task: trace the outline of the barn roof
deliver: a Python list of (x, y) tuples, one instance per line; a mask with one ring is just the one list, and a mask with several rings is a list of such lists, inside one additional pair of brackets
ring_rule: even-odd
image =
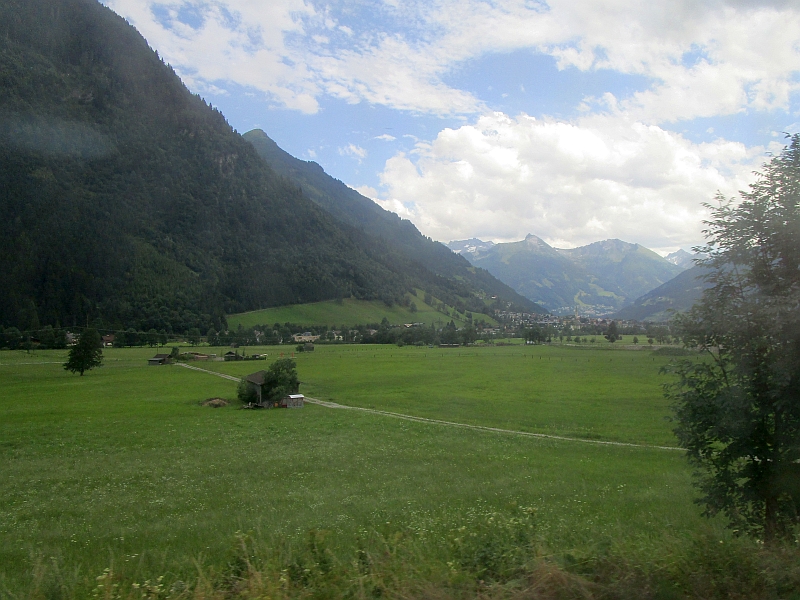
[(256, 385), (263, 385), (266, 371), (262, 370), (257, 372), (256, 372), (246, 376), (245, 380)]

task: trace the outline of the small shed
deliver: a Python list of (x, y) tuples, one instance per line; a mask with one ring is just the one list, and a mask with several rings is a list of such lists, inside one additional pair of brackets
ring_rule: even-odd
[(233, 351), (229, 351), (224, 354), (224, 361), (234, 361), (238, 359), (238, 354)]
[(288, 408), (302, 408), (304, 405), (304, 395), (300, 394), (289, 394), (282, 399), (281, 406)]
[(262, 392), (265, 379), (266, 371), (262, 370), (246, 376), (245, 380), (255, 392), (257, 399), (257, 404), (262, 406)]
[(154, 357), (148, 360), (148, 365), (154, 366), (168, 364), (170, 363), (170, 354), (156, 354)]

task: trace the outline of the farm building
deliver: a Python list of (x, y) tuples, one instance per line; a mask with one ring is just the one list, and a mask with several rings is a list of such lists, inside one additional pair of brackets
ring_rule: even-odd
[(298, 343), (313, 342), (317, 341), (321, 337), (318, 335), (314, 335), (310, 332), (305, 332), (301, 334), (295, 334), (292, 336), (294, 341)]
[(256, 394), (257, 399), (257, 403), (260, 407), (262, 404), (262, 393), (265, 380), (266, 371), (262, 370), (246, 376), (245, 379)]
[(171, 362), (170, 355), (168, 354), (156, 354), (154, 357), (148, 360), (148, 365), (154, 366), (168, 364)]
[(302, 408), (304, 405), (304, 395), (300, 394), (290, 394), (283, 398), (281, 402), (281, 407), (292, 408)]

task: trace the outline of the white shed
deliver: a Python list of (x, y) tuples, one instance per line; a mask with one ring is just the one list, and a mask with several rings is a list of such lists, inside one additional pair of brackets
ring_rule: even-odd
[(300, 394), (290, 394), (283, 398), (282, 405), (287, 408), (302, 408), (304, 405), (304, 395)]

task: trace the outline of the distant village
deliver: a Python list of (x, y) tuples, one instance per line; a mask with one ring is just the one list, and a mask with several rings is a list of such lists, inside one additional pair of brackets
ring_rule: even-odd
[[(619, 334), (643, 336), (642, 341), (652, 340), (659, 343), (670, 341), (670, 330), (668, 324), (630, 321), (574, 314), (562, 316), (507, 310), (494, 310), (492, 316), (498, 324), (489, 324), (482, 320), (473, 322), (471, 313), (465, 321), (462, 315), (446, 315), (432, 323), (416, 322), (390, 323), (386, 317), (381, 322), (348, 327), (309, 325), (290, 323), (231, 328), (225, 331), (191, 329), (185, 332), (148, 331), (144, 332), (131, 329), (120, 331), (100, 329), (103, 347), (124, 347), (139, 346), (162, 347), (172, 343), (185, 343), (191, 345), (228, 346), (234, 354), (225, 358), (232, 360), (239, 347), (263, 345), (293, 345), (301, 352), (308, 344), (345, 343), (362, 343), (428, 345), (469, 345), (478, 343), (491, 344), (510, 338), (524, 338), (531, 343), (551, 343), (555, 341), (581, 341), (585, 335), (590, 342), (592, 337), (605, 336), (612, 323)], [(0, 348), (16, 349), (35, 348), (64, 348), (74, 344), (82, 328), (56, 329), (48, 326), (39, 330), (22, 332), (13, 327), (0, 331)], [(456, 325), (455, 316), (464, 324)]]

